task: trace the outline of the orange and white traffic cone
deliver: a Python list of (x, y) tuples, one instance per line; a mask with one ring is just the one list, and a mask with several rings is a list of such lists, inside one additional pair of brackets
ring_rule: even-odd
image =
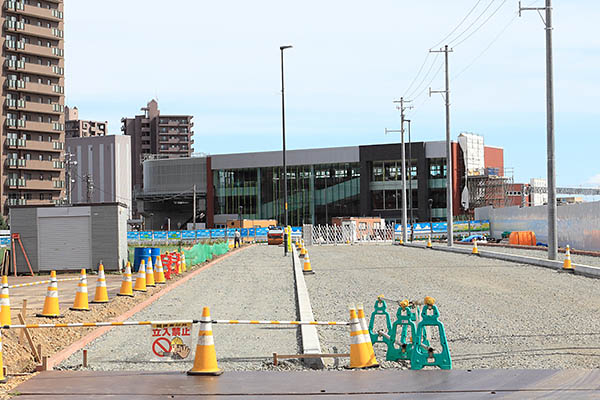
[(7, 381), (6, 377), (4, 374), (3, 360), (2, 353), (2, 334), (0, 329), (0, 383), (6, 383)]
[(365, 343), (365, 348), (367, 352), (367, 358), (369, 361), (369, 367), (377, 367), (378, 365), (370, 336), (366, 319), (364, 311), (364, 308), (362, 304), (357, 305), (358, 318), (362, 329), (362, 333), (364, 337)]
[(102, 263), (100, 263), (98, 271), (98, 275), (95, 293), (94, 299), (93, 299), (92, 303), (105, 303), (109, 302), (106, 284), (106, 280), (104, 271), (104, 267)]
[(161, 258), (162, 257), (158, 256), (156, 261), (156, 265), (154, 271), (154, 279), (156, 284), (165, 284), (166, 280), (163, 267), (162, 264)]
[(42, 313), (36, 314), (36, 316), (41, 317), (56, 318), (61, 317), (59, 308), (58, 293), (58, 288), (56, 275), (56, 271), (52, 270), (51, 273), (51, 281), (48, 286)]
[(431, 234), (430, 236), (429, 234), (426, 247), (428, 248), (432, 248)]
[(306, 248), (303, 246), (302, 245), (299, 256), (300, 258), (304, 258), (306, 256), (307, 252)]
[(141, 260), (140, 266), (138, 272), (138, 273), (133, 290), (134, 291), (138, 291), (145, 292), (147, 291), (146, 282), (146, 271), (145, 264), (144, 260)]
[(187, 272), (187, 267), (185, 259), (185, 254), (182, 250), (181, 255), (181, 260), (182, 270), (183, 272)]
[(153, 268), (151, 257), (148, 257), (148, 260), (146, 266), (146, 286), (149, 287), (153, 287), (157, 286), (155, 284)]
[(310, 261), (309, 254), (307, 253), (304, 258), (303, 269), (303, 274), (307, 275), (312, 274), (314, 274), (314, 271), (312, 269)]
[(221, 375), (222, 371), (218, 367), (212, 332), (212, 324), (210, 314), (209, 307), (204, 307), (201, 319), (200, 320), (200, 327), (195, 355), (194, 364), (192, 368), (186, 373), (189, 375)]
[(11, 316), (9, 294), (8, 278), (5, 274), (2, 278), (2, 285), (0, 293), (0, 325), (5, 326), (11, 324)]
[(368, 344), (370, 344), (370, 339), (368, 333), (364, 334), (362, 324), (357, 315), (356, 309), (354, 307), (350, 307), (351, 339), (350, 352), (350, 368), (362, 368), (373, 367), (378, 365), (374, 355), (371, 358), (369, 353)]
[(129, 261), (128, 261), (126, 266), (125, 271), (123, 274), (122, 283), (120, 290), (120, 292), (116, 295), (119, 296), (124, 296), (133, 297), (132, 286), (132, 282), (131, 265)]
[(477, 244), (477, 240), (475, 240), (477, 239), (473, 240), (473, 244), (472, 253), (474, 255), (479, 255), (478, 247)]
[(81, 268), (81, 271), (73, 307), (70, 307), (70, 310), (79, 311), (90, 311), (88, 300), (88, 294), (87, 283), (86, 270)]
[(564, 259), (563, 266), (563, 270), (573, 271), (574, 269), (572, 265), (570, 250), (570, 246), (568, 244), (566, 247), (565, 261)]

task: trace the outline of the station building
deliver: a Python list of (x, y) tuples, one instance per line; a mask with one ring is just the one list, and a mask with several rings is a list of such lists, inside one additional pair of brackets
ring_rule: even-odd
[[(184, 229), (192, 220), (193, 200), (192, 185), (196, 188), (197, 221), (208, 227), (223, 226), (228, 219), (274, 219), (284, 222), (282, 151), (259, 152), (215, 155), (180, 159), (149, 160), (144, 162), (144, 190), (136, 193), (138, 208), (147, 219), (152, 214), (152, 229), (165, 229), (164, 223), (168, 220), (171, 229)], [(401, 144), (387, 144), (295, 150), (287, 151), (288, 203), (289, 224), (295, 226), (306, 224), (328, 224), (335, 217), (359, 216), (380, 217), (391, 223), (400, 221), (402, 208), (402, 181)], [(408, 219), (415, 222), (442, 221), (446, 219), (446, 149), (444, 141), (406, 143)], [(454, 216), (467, 213), (460, 203), (469, 164), (458, 142), (452, 142)], [(503, 171), (503, 148), (484, 146), (480, 152), (482, 174), (486, 170)]]

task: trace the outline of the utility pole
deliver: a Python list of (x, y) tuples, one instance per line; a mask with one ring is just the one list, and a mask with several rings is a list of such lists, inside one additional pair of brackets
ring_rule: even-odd
[[(546, 0), (545, 7), (521, 7), (521, 2), (519, 2), (519, 16), (521, 16), (521, 12), (530, 10), (537, 11), (541, 18), (545, 26), (546, 34), (546, 81), (547, 109), (547, 173), (548, 195), (548, 258), (556, 261), (558, 250), (557, 215), (556, 186), (555, 157), (554, 107), (553, 73), (552, 18), (552, 11), (551, 0)], [(541, 11), (545, 11), (545, 19), (542, 15)]]
[(448, 48), (446, 44), (443, 49), (437, 50), (430, 50), (431, 53), (445, 53), (445, 90), (437, 91), (433, 91), (429, 88), (429, 95), (436, 93), (440, 93), (445, 98), (446, 114), (446, 157), (447, 189), (447, 237), (448, 235), (447, 243), (448, 247), (453, 247), (453, 203), (452, 199), (453, 189), (453, 182), (452, 175), (453, 169), (450, 132), (450, 101), (449, 78), (449, 74), (448, 53), (453, 52), (453, 50)]
[(412, 225), (414, 222), (413, 210), (412, 191), (412, 152), (411, 129), (411, 120), (404, 120), (408, 123), (408, 149), (409, 155), (408, 153), (409, 162), (408, 160), (409, 170), (409, 199), (410, 219), (409, 219), (411, 226), (411, 241), (412, 243), (413, 235)]
[(86, 174), (85, 176), (86, 182), (86, 195), (87, 203), (91, 203), (91, 201), (93, 193), (93, 180), (91, 175), (90, 174)]
[(407, 243), (407, 203), (406, 196), (407, 192), (406, 187), (406, 158), (404, 134), (405, 110), (413, 107), (405, 107), (405, 102), (410, 102), (410, 100), (404, 100), (402, 96), (399, 101), (394, 101), (394, 103), (398, 103), (401, 105), (397, 107), (400, 111), (401, 117), (401, 127), (400, 131), (401, 135), (401, 148), (402, 170), (402, 241)]
[(282, 122), (283, 162), (284, 186), (284, 198), (285, 220), (284, 232), (283, 236), (284, 240), (284, 255), (287, 255), (288, 250), (287, 239), (288, 213), (288, 202), (287, 179), (286, 151), (285, 120), (285, 105), (284, 82), (284, 50), (292, 47), (290, 44), (285, 46), (280, 46), (281, 60), (281, 98), (282, 118)]
[(197, 230), (196, 225), (196, 186), (194, 183), (193, 188), (193, 230), (195, 231)]
[(73, 183), (72, 174), (72, 167), (77, 165), (77, 161), (73, 160), (74, 154), (66, 152), (64, 153), (65, 173), (65, 201), (68, 205), (72, 204), (72, 181)]

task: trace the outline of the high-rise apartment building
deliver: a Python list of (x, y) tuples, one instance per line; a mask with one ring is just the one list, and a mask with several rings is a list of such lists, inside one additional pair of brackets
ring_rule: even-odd
[(187, 115), (161, 115), (157, 101), (153, 99), (142, 109), (143, 113), (132, 118), (122, 118), (122, 133), (131, 137), (132, 184), (134, 191), (140, 191), (143, 186), (143, 176), (142, 161), (149, 158), (172, 158), (189, 157), (193, 154), (192, 141), (193, 116)]
[(63, 155), (64, 141), (64, 67), (63, 0), (4, 0), (1, 14), (3, 51), (3, 67), (1, 76), (3, 113), (0, 118), (2, 134), (1, 159), (0, 207), (4, 215), (12, 205), (59, 203), (63, 197), (64, 185)]
[(97, 136), (105, 136), (108, 131), (108, 121), (99, 121), (83, 120), (79, 119), (78, 108), (65, 106), (65, 134), (66, 138), (86, 137)]

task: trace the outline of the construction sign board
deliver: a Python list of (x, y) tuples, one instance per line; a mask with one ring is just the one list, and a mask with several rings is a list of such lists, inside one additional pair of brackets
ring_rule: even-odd
[(192, 351), (192, 323), (159, 323), (151, 325), (151, 350), (154, 361), (167, 361), (186, 360), (191, 358)]

